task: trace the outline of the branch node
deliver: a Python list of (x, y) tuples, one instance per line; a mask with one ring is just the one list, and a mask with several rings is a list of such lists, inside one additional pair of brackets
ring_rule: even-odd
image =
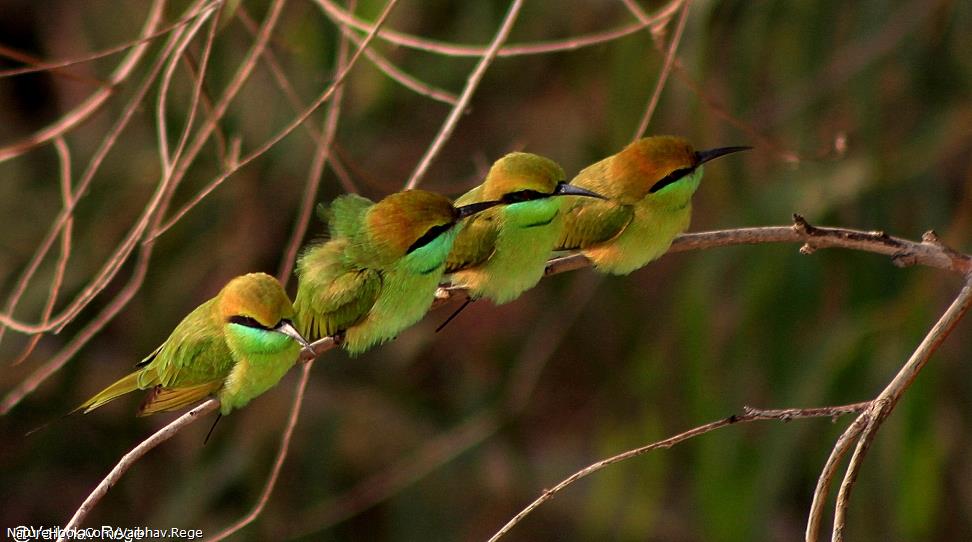
[(792, 217), (794, 222), (793, 227), (794, 230), (800, 233), (811, 235), (814, 228), (809, 224), (803, 216), (797, 213), (793, 213)]
[(897, 267), (901, 268), (913, 266), (918, 264), (919, 260), (917, 255), (909, 251), (901, 251), (891, 255), (891, 263)]
[(815, 246), (814, 248), (810, 243), (806, 243), (800, 247), (799, 252), (804, 255), (808, 255), (813, 254), (816, 250)]

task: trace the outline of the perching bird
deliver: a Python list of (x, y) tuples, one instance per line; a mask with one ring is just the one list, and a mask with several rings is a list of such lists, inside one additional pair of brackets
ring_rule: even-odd
[(221, 415), (242, 407), (253, 399), (275, 385), (296, 362), (302, 346), (309, 349), (307, 341), (297, 332), (291, 321), (294, 310), (289, 298), (276, 278), (263, 273), (253, 273), (234, 278), (213, 298), (200, 305), (181, 321), (162, 345), (135, 366), (139, 369), (122, 378), (79, 406), (75, 411), (89, 412), (126, 393), (137, 390), (151, 389), (136, 415), (143, 416), (182, 408), (213, 394), (220, 402)]
[(564, 229), (557, 246), (558, 250), (579, 249), (600, 272), (623, 275), (641, 267), (665, 253), (676, 236), (687, 229), (691, 215), (691, 198), (700, 183), (703, 173), (702, 164), (713, 159), (752, 147), (727, 147), (695, 152), (687, 140), (672, 136), (652, 136), (635, 141), (616, 154), (608, 157), (580, 171), (570, 184), (592, 190), (607, 197), (607, 201), (588, 198), (575, 198), (565, 206)]
[(390, 195), (376, 203), (360, 196), (350, 194), (337, 197), (321, 217), (328, 221), (330, 239), (305, 251), (298, 261), (297, 268), (299, 283), (295, 304), (298, 328), (311, 340), (341, 333), (343, 346), (350, 354), (357, 354), (394, 337), (401, 331), (421, 319), (430, 307), (445, 267), (445, 261), (459, 228), (461, 219), (498, 204), (494, 200), (456, 208), (445, 196), (421, 190), (409, 190)]
[(446, 262), (446, 273), (451, 273), (452, 285), (468, 288), (470, 301), (484, 296), (497, 304), (509, 302), (538, 283), (542, 276), (548, 259), (561, 233), (563, 225), (561, 214), (562, 199), (556, 196), (574, 195), (605, 199), (597, 193), (566, 183), (564, 171), (552, 160), (531, 153), (515, 152), (506, 155), (492, 165), (484, 182), (456, 200), (456, 205), (498, 200), (504, 204), (465, 219), (463, 228), (458, 235)]

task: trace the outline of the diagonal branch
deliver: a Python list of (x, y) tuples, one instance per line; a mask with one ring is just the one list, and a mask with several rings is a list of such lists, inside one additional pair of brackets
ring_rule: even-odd
[(613, 464), (637, 457), (657, 449), (669, 448), (682, 442), (727, 426), (761, 420), (777, 420), (786, 422), (795, 419), (827, 417), (834, 418), (855, 412), (859, 412), (870, 406), (869, 402), (841, 406), (800, 409), (765, 410), (745, 407), (743, 415), (733, 415), (689, 430), (663, 440), (621, 453), (594, 463), (576, 472), (553, 487), (547, 490), (510, 520), (487, 541), (496, 542), (534, 510), (574, 483)]
[[(170, 438), (203, 415), (216, 410), (219, 405), (219, 401), (215, 399), (209, 399), (165, 426), (124, 455), (116, 465), (85, 500), (64, 528), (64, 533), (71, 532), (78, 527), (91, 510), (117, 481), (143, 456), (150, 450)], [(65, 540), (63, 535), (58, 540)]]
[(846, 518), (851, 491), (859, 473), (863, 459), (883, 421), (888, 417), (902, 396), (911, 386), (918, 374), (941, 344), (948, 336), (972, 305), (972, 276), (960, 292), (886, 388), (872, 401), (871, 405), (863, 415), (866, 420), (866, 426), (857, 441), (857, 445), (849, 463), (837, 496), (832, 537), (832, 542), (843, 542)]
[(414, 171), (406, 184), (406, 189), (416, 188), (434, 158), (453, 132), (461, 115), (465, 113), (470, 100), (486, 71), (496, 57), (499, 49), (506, 40), (519, 14), (524, 0), (513, 0), (501, 25), (480, 61), (471, 73), (463, 90), (437, 135)]
[[(137, 67), (149, 46), (148, 42), (142, 42), (131, 50), (111, 75), (107, 85), (94, 92), (83, 102), (52, 124), (18, 142), (0, 149), (0, 163), (23, 154), (41, 144), (63, 135), (89, 118), (102, 106), (115, 91), (115, 87), (125, 81)], [(142, 31), (142, 39), (151, 36), (160, 23), (164, 10), (165, 0), (156, 0), (151, 7)], [(204, 15), (213, 5), (198, 11), (197, 15)]]
[[(927, 232), (920, 243), (890, 236), (882, 232), (869, 232), (840, 228), (813, 227), (798, 215), (794, 215), (794, 226), (786, 226), (724, 230), (681, 235), (673, 244), (671, 251), (677, 252), (733, 245), (779, 242), (804, 242), (801, 252), (807, 255), (817, 248), (838, 247), (889, 255), (897, 265), (923, 265), (966, 274), (972, 269), (972, 257), (957, 252), (943, 245), (932, 232)], [(667, 439), (600, 461), (575, 474), (545, 493), (510, 521), (492, 540), (499, 538), (538, 506), (569, 485), (611, 464), (646, 453), (653, 449), (671, 446), (687, 439), (731, 424), (766, 419), (789, 419), (805, 417), (832, 417), (867, 409), (875, 414), (869, 423), (887, 416), (900, 396), (910, 385), (930, 356), (972, 304), (972, 284), (967, 284), (959, 295), (885, 391), (874, 401), (844, 406), (814, 409), (760, 410), (748, 408), (742, 416), (734, 416), (705, 425)], [(114, 483), (143, 455), (193, 421), (197, 415), (214, 410), (219, 403), (211, 398), (163, 428), (129, 452), (87, 498), (67, 526), (76, 527)], [(578, 255), (551, 260), (545, 274), (549, 276), (588, 266), (587, 260)], [(302, 352), (300, 361), (308, 362), (337, 345), (333, 337), (327, 337), (313, 343), (314, 355)], [(440, 306), (454, 297), (463, 297), (467, 293), (460, 288), (444, 287), (439, 289), (433, 308)], [(845, 452), (835, 452), (827, 465), (836, 463)], [(276, 477), (275, 472), (268, 481), (266, 497), (272, 488)], [(857, 475), (853, 457), (847, 476)], [(842, 492), (849, 496), (849, 487), (842, 487)], [(262, 509), (262, 496), (255, 513)], [(850, 436), (838, 442), (853, 440), (853, 432)], [(278, 454), (278, 462), (282, 462), (284, 454)], [(847, 432), (855, 431), (856, 423)], [(292, 408), (299, 409), (298, 400)], [(512, 405), (519, 404), (514, 396)], [(864, 455), (858, 450), (855, 457)], [(310, 369), (305, 365), (305, 376)]]
[(227, 171), (220, 175), (198, 193), (166, 222), (153, 231), (149, 241), (153, 240), (169, 229), (201, 201), (224, 182), (228, 177), (266, 152), (282, 140), (294, 130), (301, 125), (324, 103), (331, 98), (336, 90), (343, 82), (362, 54), (364, 49), (368, 47), (373, 39), (375, 34), (390, 14), (398, 0), (388, 0), (374, 28), (374, 32), (367, 37), (348, 62), (344, 69), (340, 71), (331, 84), (309, 107), (298, 115), (281, 130), (251, 153), (239, 160)]
[[(665, 57), (662, 71), (660, 73), (651, 98), (641, 119), (634, 135), (633, 140), (641, 138), (645, 133), (659, 101), (661, 95), (672, 69), (676, 57), (676, 53), (688, 18), (689, 9), (691, 5), (691, 0), (685, 0), (684, 5), (668, 50)], [(629, 6), (637, 15), (643, 15), (640, 11), (634, 10), (634, 6)], [(644, 22), (647, 19), (640, 19)]]

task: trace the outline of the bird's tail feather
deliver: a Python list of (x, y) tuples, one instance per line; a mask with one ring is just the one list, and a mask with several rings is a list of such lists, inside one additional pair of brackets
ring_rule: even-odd
[(141, 371), (135, 371), (120, 379), (77, 407), (72, 413), (80, 412), (85, 413), (89, 412), (107, 403), (124, 394), (140, 389), (138, 378)]

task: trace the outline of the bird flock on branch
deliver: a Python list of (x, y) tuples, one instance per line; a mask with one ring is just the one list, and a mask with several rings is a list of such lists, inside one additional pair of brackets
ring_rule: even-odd
[(305, 248), (297, 262), (298, 290), (293, 304), (277, 279), (263, 273), (252, 273), (233, 278), (216, 296), (197, 307), (178, 324), (168, 338), (129, 373), (80, 405), (75, 411), (86, 413), (130, 391), (149, 390), (137, 415), (182, 409), (212, 395), (219, 400), (222, 415), (242, 407), (278, 383), (315, 339), (331, 337), (353, 356), (389, 340), (422, 318), (431, 307), (441, 283), (468, 289), (469, 299), (445, 323), (472, 301), (483, 297), (497, 304), (507, 303), (538, 283), (551, 256), (561, 251), (579, 251), (603, 274), (626, 275), (664, 254), (676, 236), (688, 229), (692, 196), (701, 182), (704, 162), (750, 147), (725, 147), (697, 152), (684, 138), (655, 135), (637, 140), (615, 154), (582, 169), (569, 183), (561, 166), (546, 157), (522, 152), (510, 153), (493, 163), (483, 183), (453, 201), (441, 194), (415, 189), (394, 193), (376, 202), (354, 194), (343, 195), (317, 210), (328, 228), (328, 239)]

